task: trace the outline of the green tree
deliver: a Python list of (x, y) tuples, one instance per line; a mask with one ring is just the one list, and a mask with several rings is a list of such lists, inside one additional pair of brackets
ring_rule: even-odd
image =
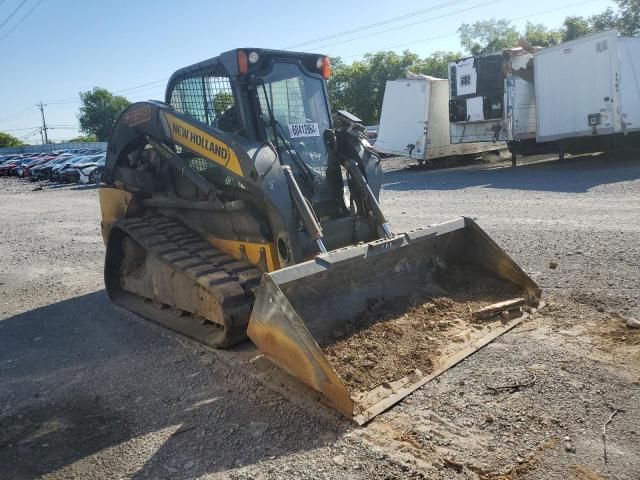
[(589, 34), (614, 29), (619, 29), (623, 35), (627, 35), (627, 28), (633, 30), (633, 26), (632, 14), (622, 15), (615, 12), (610, 8), (608, 8), (601, 13), (593, 15), (587, 18), (576, 16), (566, 17), (563, 26), (563, 41), (568, 41)]
[(613, 29), (619, 28), (620, 24), (620, 16), (610, 8), (608, 8), (600, 14), (591, 15), (588, 19), (588, 23), (592, 32), (598, 32)]
[(462, 24), (458, 30), (461, 45), (465, 50), (473, 55), (478, 55), (498, 51), (516, 46), (520, 35), (518, 31), (511, 25), (509, 21), (504, 19), (499, 20), (493, 19), (488, 20), (478, 21), (471, 25), (467, 24)]
[(345, 109), (358, 116), (367, 124), (378, 123), (386, 81), (404, 77), (407, 68), (419, 62), (419, 55), (406, 51), (400, 55), (394, 52), (381, 52), (365, 55), (363, 59), (347, 65), (338, 58), (332, 58), (333, 74), (328, 84), (328, 90), (333, 110)]
[(217, 116), (221, 115), (229, 109), (234, 103), (234, 99), (232, 94), (228, 92), (220, 92), (214, 96), (212, 103), (213, 103), (213, 108)]
[(448, 64), (463, 57), (462, 53), (437, 51), (420, 61), (420, 62), (409, 67), (412, 72), (431, 76), (444, 79), (448, 78)]
[(591, 25), (589, 24), (588, 20), (583, 17), (575, 16), (569, 16), (565, 18), (563, 25), (564, 29), (563, 34), (563, 41), (567, 41), (572, 40), (585, 35), (592, 33)]
[(564, 22), (563, 41), (571, 40), (587, 34), (616, 29), (624, 36), (636, 36), (640, 35), (640, 1), (636, 0), (615, 0), (619, 8), (618, 13), (609, 7), (601, 13), (593, 15), (587, 18), (575, 16), (567, 17)]
[(97, 137), (93, 134), (88, 134), (90, 135), (85, 135), (79, 136), (70, 140), (69, 141), (69, 142), (74, 143), (87, 143), (96, 142), (98, 141)]
[(330, 59), (332, 72), (330, 78), (327, 83), (327, 89), (332, 110), (336, 110), (347, 109), (348, 99), (348, 94), (350, 75), (350, 67), (344, 63), (340, 57), (332, 57)]
[(640, 35), (640, 1), (636, 0), (616, 0), (619, 10), (618, 25), (617, 27), (624, 36), (636, 36)]
[(89, 135), (94, 135), (100, 141), (108, 141), (112, 127), (119, 115), (130, 103), (125, 97), (119, 96), (115, 96), (107, 90), (96, 86), (93, 90), (80, 93), (81, 105), (78, 117), (81, 131)]
[(0, 132), (0, 147), (17, 147), (25, 145), (22, 141), (12, 135), (8, 134), (9, 133)]
[(533, 46), (547, 47), (559, 44), (562, 40), (563, 32), (560, 30), (548, 29), (544, 24), (534, 24), (530, 22), (527, 22), (525, 28), (524, 38)]

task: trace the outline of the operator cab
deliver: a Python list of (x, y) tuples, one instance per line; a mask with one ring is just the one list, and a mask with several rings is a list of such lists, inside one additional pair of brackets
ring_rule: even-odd
[[(278, 153), (280, 162), (291, 167), (302, 190), (314, 205), (319, 217), (333, 218), (348, 215), (348, 210), (343, 200), (342, 172), (336, 160), (330, 158), (325, 133), (333, 128), (325, 81), (330, 75), (331, 69), (328, 57), (316, 54), (245, 48), (226, 52), (217, 57), (179, 70), (171, 78), (166, 89), (166, 102), (176, 110), (220, 131), (262, 143), (269, 142)], [(209, 176), (212, 180), (220, 177), (217, 173)], [(201, 172), (206, 179), (206, 172)]]

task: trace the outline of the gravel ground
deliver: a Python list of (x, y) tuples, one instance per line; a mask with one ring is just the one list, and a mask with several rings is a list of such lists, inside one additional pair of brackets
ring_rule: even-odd
[[(127, 478), (286, 479), (409, 478), (640, 479), (640, 331), (624, 326), (628, 318), (640, 318), (640, 160), (587, 156), (551, 162), (536, 157), (513, 169), (501, 164), (467, 166), (444, 170), (407, 170), (405, 159), (387, 159), (382, 204), (397, 232), (466, 215), (472, 217), (542, 286), (548, 307), (362, 427), (356, 427), (319, 402), (319, 397), (266, 362), (248, 342), (227, 352), (213, 351), (149, 323), (111, 304), (104, 293), (101, 276), (103, 248), (99, 230), (97, 191), (91, 187), (45, 185), (36, 192), (32, 183), (0, 178), (0, 479)], [(603, 455), (603, 425), (614, 414), (606, 428), (607, 463)]]

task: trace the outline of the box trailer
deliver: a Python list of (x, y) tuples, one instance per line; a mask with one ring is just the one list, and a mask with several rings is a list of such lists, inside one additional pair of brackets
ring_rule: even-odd
[(506, 141), (515, 160), (516, 151), (529, 152), (536, 152), (536, 103), (534, 83), (533, 53), (537, 48), (521, 42), (525, 46), (521, 46), (494, 53), (466, 58), (449, 63), (449, 84), (450, 102), (449, 106), (451, 143)]
[(416, 159), (419, 164), (430, 163), (437, 159), (458, 156), (477, 155), (484, 152), (505, 149), (507, 144), (501, 142), (451, 143), (449, 132), (448, 91), (447, 79), (440, 79), (424, 75), (416, 75), (409, 72), (406, 79), (387, 81), (384, 96), (375, 148), (382, 153), (392, 155), (405, 156)]
[(619, 36), (617, 31), (613, 30), (586, 36), (536, 52), (534, 56), (535, 87), (537, 100), (537, 142), (559, 141), (563, 151), (575, 153), (613, 149), (622, 146), (640, 146), (640, 62), (640, 38), (624, 38)]

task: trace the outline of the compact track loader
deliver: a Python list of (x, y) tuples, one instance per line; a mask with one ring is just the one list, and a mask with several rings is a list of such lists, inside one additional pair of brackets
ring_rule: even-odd
[(461, 218), (407, 233), (394, 234), (378, 203), (382, 172), (379, 157), (367, 142), (358, 119), (344, 110), (331, 116), (325, 81), (330, 77), (330, 61), (323, 55), (245, 48), (232, 51), (177, 71), (168, 82), (165, 100), (132, 103), (119, 117), (110, 138), (103, 178), (107, 186), (100, 191), (103, 236), (106, 244), (105, 281), (110, 299), (133, 312), (212, 347), (228, 347), (249, 337), (265, 356), (324, 395), (342, 413), (362, 424), (513, 326), (539, 301), (540, 289), (471, 219)]

